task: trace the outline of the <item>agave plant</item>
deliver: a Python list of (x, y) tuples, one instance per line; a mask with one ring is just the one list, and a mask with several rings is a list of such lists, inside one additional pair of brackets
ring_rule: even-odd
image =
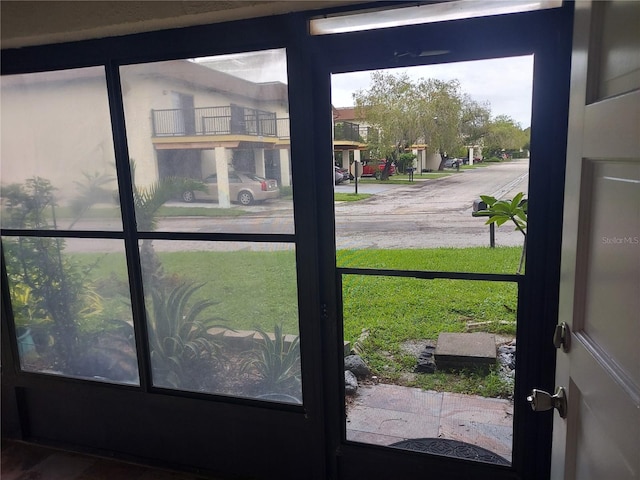
[(275, 325), (273, 338), (259, 328), (257, 331), (261, 338), (256, 341), (256, 348), (247, 352), (246, 357), (243, 363), (242, 372), (254, 370), (263, 382), (263, 386), (271, 392), (280, 393), (285, 393), (300, 384), (300, 359), (299, 336), (295, 337), (288, 345), (285, 340), (282, 325)]
[(190, 301), (193, 294), (204, 285), (185, 282), (165, 292), (163, 288), (152, 289), (150, 294), (152, 310), (148, 317), (148, 330), (151, 353), (152, 368), (155, 385), (189, 389), (198, 389), (198, 385), (204, 378), (200, 369), (212, 366), (212, 362), (221, 362), (221, 343), (207, 331), (218, 324), (221, 319), (214, 317), (200, 319), (204, 311), (216, 303), (209, 300)]

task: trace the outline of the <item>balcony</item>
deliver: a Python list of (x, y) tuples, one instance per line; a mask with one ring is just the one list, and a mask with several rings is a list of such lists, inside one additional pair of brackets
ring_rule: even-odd
[(174, 109), (152, 110), (152, 119), (153, 137), (211, 136), (222, 135), (242, 135), (279, 138), (289, 138), (289, 118), (276, 118), (276, 113), (234, 105), (208, 107)]
[(360, 129), (359, 125), (351, 122), (344, 121), (335, 123), (334, 128), (334, 140), (341, 140), (353, 142), (358, 142), (363, 143), (364, 141), (360, 134)]

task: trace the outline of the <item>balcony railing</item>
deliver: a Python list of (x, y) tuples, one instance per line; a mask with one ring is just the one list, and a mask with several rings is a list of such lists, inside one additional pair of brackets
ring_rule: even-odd
[(206, 107), (199, 108), (152, 110), (153, 137), (207, 135), (223, 135), (236, 134), (285, 138), (289, 137), (289, 118), (277, 119), (275, 112), (271, 112), (234, 105), (228, 106)]
[(364, 143), (364, 141), (360, 134), (360, 128), (358, 124), (353, 123), (344, 121), (345, 122), (339, 122), (334, 125), (334, 140), (344, 140)]
[(375, 127), (361, 126), (359, 128), (359, 134), (362, 139), (365, 143), (377, 142), (378, 138), (378, 131)]

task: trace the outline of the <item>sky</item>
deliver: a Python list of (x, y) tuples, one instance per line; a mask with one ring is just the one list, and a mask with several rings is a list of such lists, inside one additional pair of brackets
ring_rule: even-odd
[[(423, 78), (435, 78), (446, 81), (456, 79), (460, 82), (462, 91), (478, 102), (489, 102), (493, 117), (500, 115), (508, 115), (524, 128), (529, 127), (531, 122), (531, 106), (533, 75), (533, 55), (527, 56), (403, 68), (389, 69), (388, 72), (406, 72), (414, 81)], [(279, 81), (287, 84), (286, 49), (275, 49), (262, 51), (199, 58), (194, 61), (245, 79), (257, 82)], [(332, 103), (334, 107), (348, 107), (354, 105), (352, 94), (357, 90), (369, 88), (371, 71), (349, 73), (332, 75)]]
[[(529, 127), (531, 123), (531, 106), (533, 75), (533, 56), (497, 59), (392, 69), (386, 71), (392, 73), (407, 73), (413, 80), (434, 78), (446, 81), (456, 79), (460, 82), (462, 91), (478, 102), (489, 101), (492, 117), (499, 115), (508, 115), (524, 128)], [(352, 94), (359, 89), (366, 89), (370, 86), (371, 72), (367, 71), (332, 75), (332, 103), (335, 108), (354, 106)]]

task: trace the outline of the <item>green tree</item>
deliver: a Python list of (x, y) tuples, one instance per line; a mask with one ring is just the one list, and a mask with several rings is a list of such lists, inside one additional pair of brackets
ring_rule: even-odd
[[(473, 142), (485, 135), (490, 114), (488, 104), (483, 104), (473, 101), (469, 96), (462, 93), (458, 80), (445, 81), (434, 79), (422, 79), (413, 82), (406, 74), (393, 75), (382, 72), (373, 72), (370, 89), (357, 91), (354, 95), (356, 110), (361, 118), (374, 127), (379, 133), (378, 137), (369, 141), (370, 149), (391, 161), (398, 161), (400, 154), (414, 143), (427, 143), (430, 149), (441, 154), (443, 158), (439, 168), (443, 170), (445, 154), (456, 152), (469, 142)], [(388, 179), (389, 160), (382, 177)]]
[(354, 95), (357, 115), (379, 132), (377, 136), (370, 138), (369, 147), (373, 154), (381, 158), (386, 158), (387, 162), (382, 173), (382, 179), (388, 179), (390, 172), (391, 163), (396, 160), (406, 147), (414, 143), (419, 135), (419, 102), (415, 86), (406, 74), (395, 75), (382, 72), (372, 72), (372, 83), (369, 89), (357, 91)]
[(503, 152), (518, 151), (526, 146), (530, 140), (527, 132), (523, 131), (519, 124), (510, 117), (506, 115), (499, 115), (490, 122), (488, 130), (484, 140), (485, 150), (488, 156), (500, 156)]
[(438, 170), (443, 170), (445, 155), (461, 145), (462, 141), (460, 131), (462, 116), (462, 96), (458, 80), (446, 82), (434, 79), (428, 79), (419, 81), (417, 86), (420, 96), (421, 106), (420, 131), (421, 137), (428, 145), (431, 150), (439, 153), (442, 159)]

